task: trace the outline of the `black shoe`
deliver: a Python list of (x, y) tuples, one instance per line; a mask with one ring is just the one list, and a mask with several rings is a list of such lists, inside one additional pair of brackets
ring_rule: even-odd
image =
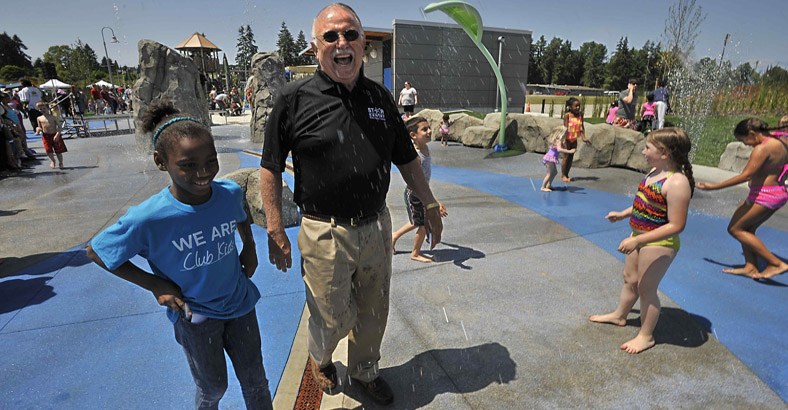
[(310, 358), (313, 379), (324, 392), (328, 392), (336, 387), (337, 379), (336, 366), (332, 363), (323, 368), (318, 369), (317, 364)]
[(382, 405), (387, 405), (392, 403), (394, 398), (392, 390), (387, 382), (380, 377), (370, 382), (364, 382), (357, 379), (352, 379), (359, 384), (362, 388), (375, 403)]

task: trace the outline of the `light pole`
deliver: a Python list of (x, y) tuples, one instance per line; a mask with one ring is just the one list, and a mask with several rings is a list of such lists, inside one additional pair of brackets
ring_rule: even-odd
[(111, 84), (114, 88), (114, 83), (112, 73), (110, 61), (108, 54), (105, 40), (104, 35), (104, 29), (110, 29), (112, 33), (111, 43), (117, 43), (119, 42), (114, 33), (114, 31), (111, 27), (105, 26), (101, 28), (102, 38), (105, 53), (106, 61)]
[(721, 54), (719, 67), (722, 68), (722, 63), (723, 65), (725, 51), (727, 44), (727, 43), (729, 39), (730, 35), (729, 33), (725, 35), (724, 42), (722, 52)]
[[(502, 45), (504, 42), (504, 36), (499, 36), (498, 39), (498, 63), (497, 61), (498, 68), (500, 71), (501, 63), (501, 59)], [(499, 112), (498, 106), (499, 102), (499, 89), (500, 88), (496, 87), (495, 108), (495, 112)]]

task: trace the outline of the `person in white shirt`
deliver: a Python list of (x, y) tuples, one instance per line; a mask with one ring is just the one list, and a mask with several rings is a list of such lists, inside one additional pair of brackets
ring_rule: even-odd
[(27, 111), (28, 118), (32, 129), (34, 129), (38, 126), (37, 122), (37, 118), (43, 114), (35, 108), (38, 102), (42, 101), (42, 92), (36, 87), (26, 78), (20, 78), (20, 82), (23, 88), (19, 91), (18, 95), (23, 105), (22, 109)]
[(405, 82), (405, 86), (400, 93), (398, 104), (402, 106), (406, 117), (412, 116), (414, 112), (414, 106), (418, 104), (418, 95), (416, 89), (411, 87), (411, 85), (409, 82)]

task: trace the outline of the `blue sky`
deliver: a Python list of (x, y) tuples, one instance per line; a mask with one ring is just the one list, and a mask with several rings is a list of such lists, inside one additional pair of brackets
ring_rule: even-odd
[[(107, 45), (109, 56), (123, 65), (137, 65), (137, 42), (141, 39), (150, 39), (173, 47), (198, 30), (226, 52), (229, 60), (234, 62), (238, 28), (243, 24), (251, 25), (259, 50), (274, 50), (281, 23), (285, 21), (294, 38), (301, 29), (308, 37), (314, 15), (329, 1), (320, 1), (180, 0), (117, 0), (40, 0), (34, 2), (16, 1), (13, 6), (6, 5), (2, 8), (16, 17), (5, 18), (0, 30), (19, 36), (28, 47), (27, 53), (34, 59), (42, 56), (49, 46), (75, 43), (78, 38), (90, 45), (100, 58), (104, 55), (101, 34), (102, 26), (111, 26), (121, 43)], [(620, 37), (628, 36), (630, 46), (642, 47), (646, 40), (661, 40), (670, 1), (653, 0), (649, 1), (569, 0), (557, 1), (513, 0), (470, 0), (470, 4), (480, 10), (485, 26), (533, 31), (535, 41), (542, 34), (548, 41), (555, 36), (571, 41), (575, 49), (588, 40), (603, 43), (612, 51)], [(697, 39), (694, 58), (719, 57), (726, 32), (732, 34), (725, 56), (735, 64), (759, 61), (759, 72), (769, 65), (779, 65), (788, 69), (788, 0), (696, 0), (707, 15)], [(390, 28), (394, 19), (419, 20), (447, 23), (452, 22), (442, 13), (423, 14), (421, 10), (429, 1), (402, 0), (384, 1), (345, 1), (357, 11), (365, 27)], [(104, 30), (108, 41), (111, 35), (109, 30)]]

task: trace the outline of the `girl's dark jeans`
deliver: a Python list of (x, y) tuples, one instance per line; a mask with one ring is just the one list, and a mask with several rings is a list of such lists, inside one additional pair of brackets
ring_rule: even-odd
[(272, 409), (272, 402), (263, 363), (260, 334), (255, 309), (245, 315), (234, 319), (218, 319), (208, 318), (203, 322), (196, 324), (189, 322), (181, 315), (174, 325), (175, 339), (183, 348), (187, 358), (193, 378), (197, 387), (195, 397), (195, 409), (218, 409), (218, 404), (228, 386), (227, 371), (224, 353), (226, 351), (231, 360), (241, 387), (247, 409)]

